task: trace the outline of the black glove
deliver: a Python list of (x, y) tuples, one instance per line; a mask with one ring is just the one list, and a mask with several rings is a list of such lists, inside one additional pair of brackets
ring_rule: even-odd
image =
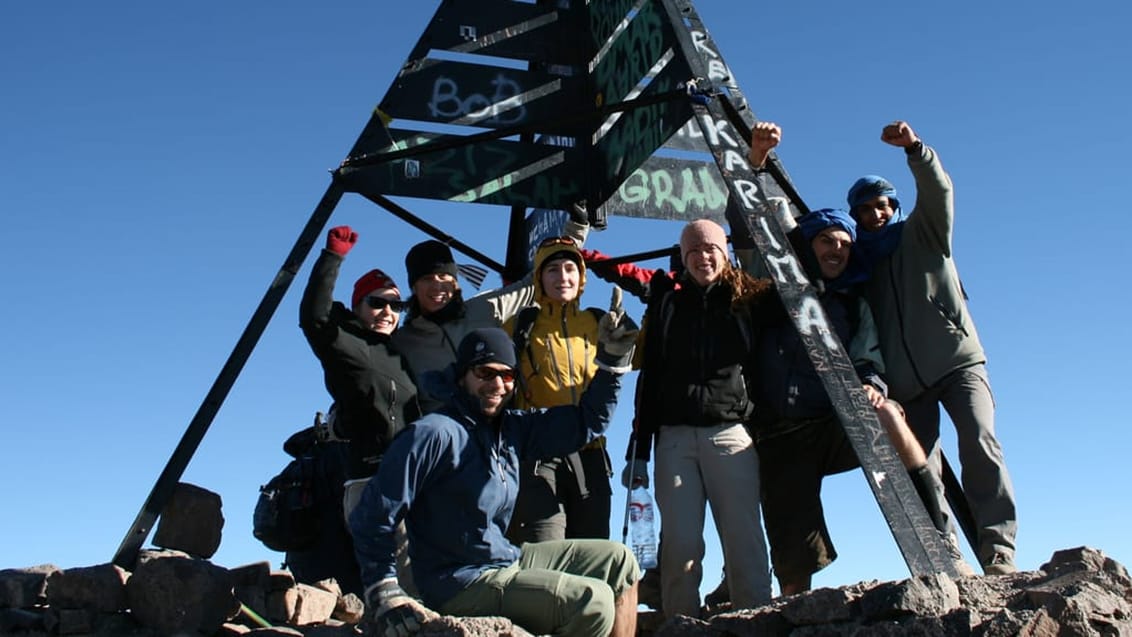
[(580, 225), (589, 225), (589, 213), (586, 200), (580, 200), (570, 205), (567, 211), (569, 215), (570, 220)]
[(437, 618), (438, 614), (428, 609), (401, 589), (396, 578), (386, 578), (366, 592), (367, 608), (373, 610), (372, 633), (373, 637), (407, 637), (420, 631), (422, 625), (432, 619)]
[(598, 327), (598, 344), (596, 362), (598, 367), (616, 373), (630, 372), (632, 356), (639, 331), (638, 327), (632, 319), (627, 316), (622, 306), (622, 288), (614, 285), (609, 312), (600, 319)]
[(637, 458), (627, 463), (621, 477), (622, 485), (627, 489), (631, 489), (638, 485), (647, 489), (649, 485), (648, 465), (647, 461)]

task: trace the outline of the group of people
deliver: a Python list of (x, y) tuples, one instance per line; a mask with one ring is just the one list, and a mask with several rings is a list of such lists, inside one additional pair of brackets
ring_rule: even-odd
[[(359, 237), (346, 225), (331, 229), (300, 303), (300, 325), (322, 367), (335, 407), (332, 428), (348, 446), (341, 512), (372, 623), (381, 634), (408, 634), (433, 614), (508, 616), (534, 634), (633, 635), (641, 570), (629, 549), (608, 539), (613, 468), (603, 436), (618, 400), (621, 374), (637, 367), (633, 441), (622, 480), (626, 487), (654, 484), (661, 517), (660, 604), (665, 615), (699, 616), (706, 505), (710, 503), (725, 560), (725, 583), (733, 608), (756, 607), (771, 599), (771, 564), (783, 595), (809, 590), (812, 575), (837, 557), (822, 514), (821, 478), (859, 464), (771, 279), (756, 276), (752, 253), (739, 251), (733, 264), (724, 229), (708, 219), (693, 220), (682, 229), (674, 271), (648, 271), (631, 264), (603, 265), (604, 255), (582, 247), (588, 231), (586, 209), (574, 206), (563, 234), (539, 245), (530, 275), (510, 285), (464, 299), (450, 248), (434, 240), (415, 245), (406, 256), (408, 300), (386, 272), (372, 269), (354, 283), (350, 308), (332, 299), (339, 268)], [(1015, 524), (1013, 492), (993, 426), (993, 405), (982, 352), (950, 252), (954, 210), (950, 181), (933, 149), (923, 144), (906, 122), (885, 126), (881, 140), (904, 149), (917, 186), (916, 204), (905, 213), (890, 182), (875, 176), (862, 177), (848, 192), (848, 210), (820, 209), (796, 219), (782, 206), (779, 220), (808, 268), (825, 314), (853, 361), (864, 391), (958, 566), (962, 562), (940, 486), (939, 409), (941, 402), (957, 428), (963, 485), (978, 527), (977, 558), (986, 574), (1013, 572)], [(647, 304), (641, 329), (625, 314), (617, 285), (608, 311), (580, 306), (588, 272), (626, 288)], [(778, 126), (760, 121), (752, 131), (750, 165), (759, 169), (782, 136)]]

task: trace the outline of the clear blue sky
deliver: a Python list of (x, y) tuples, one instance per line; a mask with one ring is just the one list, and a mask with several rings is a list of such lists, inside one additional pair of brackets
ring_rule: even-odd
[[(0, 11), (0, 212), (0, 287), (6, 299), (0, 322), (3, 517), (0, 521), (0, 569), (50, 562), (66, 568), (108, 562), (317, 201), (438, 3), (373, 1), (324, 3), (8, 3)], [(1126, 405), (1129, 355), (1124, 277), (1129, 127), (1129, 8), (1114, 3), (956, 3), (944, 9), (900, 2), (808, 3), (701, 0), (697, 7), (759, 116), (785, 127), (780, 156), (810, 206), (840, 206), (847, 186), (862, 173), (884, 173), (911, 201), (912, 184), (900, 151), (878, 141), (884, 123), (904, 118), (937, 150), (956, 183), (955, 252), (985, 348), (998, 406), (998, 428), (1019, 497), (1019, 567), (1036, 569), (1056, 549), (1089, 544), (1127, 564), (1132, 560), (1125, 483), (1132, 428)], [(192, 462), (184, 479), (222, 494), (227, 521), (217, 563), (227, 566), (280, 557), (253, 540), (249, 524), (258, 487), (285, 464), (281, 442), (328, 405), (319, 367), (297, 328), (297, 304), (313, 255), (290, 290)], [(814, 579), (818, 587), (908, 574), (859, 472), (827, 479), (824, 502), (841, 559)], [(356, 196), (347, 196), (330, 222), (354, 225), (362, 238), (343, 269), (344, 286), (370, 267), (381, 266), (403, 281), (403, 252), (425, 236)], [(506, 213), (500, 208), (400, 201), (501, 261)], [(615, 218), (589, 245), (616, 254), (674, 244), (680, 224)], [(614, 454), (619, 460), (631, 413), (622, 408), (612, 431)], [(711, 534), (704, 590), (717, 582), (719, 551)], [(591, 305), (607, 302), (607, 287), (593, 283), (585, 296)]]

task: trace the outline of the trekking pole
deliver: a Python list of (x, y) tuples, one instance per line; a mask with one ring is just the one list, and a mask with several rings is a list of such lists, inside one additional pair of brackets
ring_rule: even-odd
[[(628, 528), (630, 515), (631, 501), (631, 495), (634, 485), (630, 480), (630, 484), (627, 488), (624, 517), (622, 532), (622, 543), (628, 546)], [(631, 458), (630, 462), (635, 462), (637, 447), (637, 435), (635, 431), (631, 434), (632, 439), (631, 448)]]

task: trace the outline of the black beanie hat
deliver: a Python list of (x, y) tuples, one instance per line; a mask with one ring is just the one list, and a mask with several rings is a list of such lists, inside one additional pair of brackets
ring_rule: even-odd
[(457, 349), (456, 371), (458, 375), (462, 375), (472, 367), (487, 363), (500, 363), (515, 369), (517, 362), (515, 348), (512, 338), (503, 330), (499, 328), (480, 328), (471, 331), (462, 339)]
[(421, 277), (430, 274), (448, 274), (456, 278), (458, 271), (452, 253), (448, 246), (436, 240), (427, 240), (413, 246), (406, 255), (405, 261), (408, 277), (408, 283), (410, 287)]

